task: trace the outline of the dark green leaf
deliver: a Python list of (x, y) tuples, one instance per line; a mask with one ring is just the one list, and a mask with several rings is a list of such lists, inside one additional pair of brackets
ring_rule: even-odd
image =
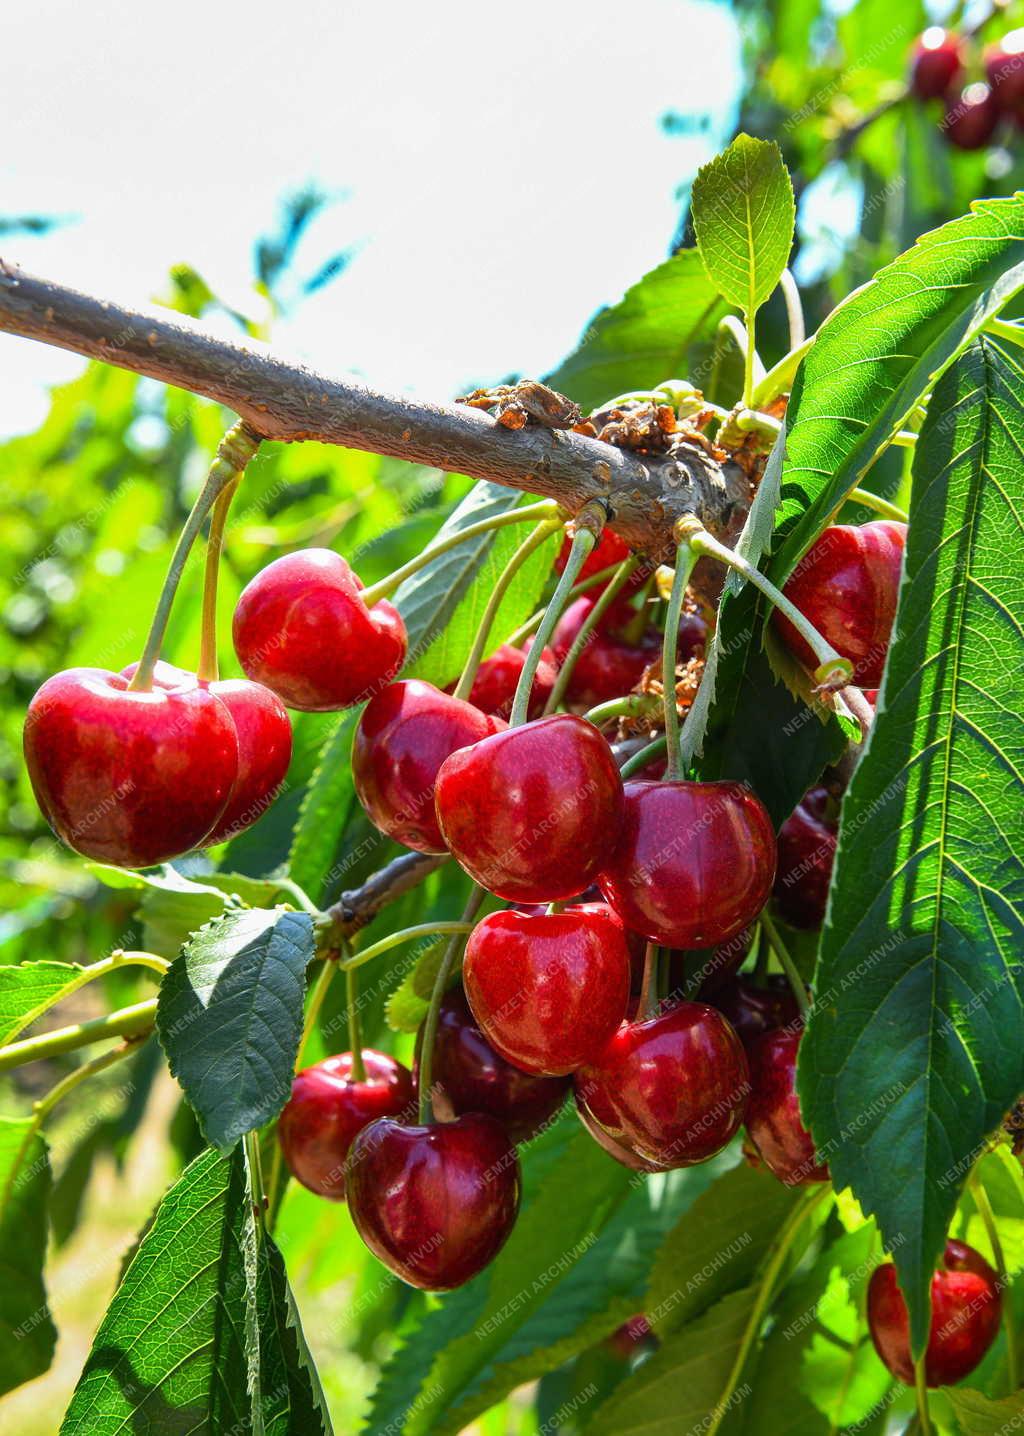
[(329, 1436), (332, 1429), (318, 1374), (306, 1341), (280, 1251), (269, 1236), (261, 1234), (258, 1241), (258, 1261), (254, 1313), (258, 1334), (259, 1396), (263, 1426), (265, 1436)]
[(843, 805), (834, 881), (815, 983), (816, 1005), (801, 1051), (801, 1102), (839, 1189), (849, 1184), (895, 1254), (918, 1348), (926, 1339), (929, 1282), (963, 1181), (980, 1146), (1024, 1087), (1024, 834), (1020, 822), (1020, 777), (1024, 762), (1019, 706), (1024, 586), (1019, 502), (1024, 436), (1024, 371), (986, 339), (972, 347), (937, 386), (916, 455), (905, 577), (876, 723)]
[(173, 964), (161, 987), (157, 1016), (159, 1036), (173, 1074), (179, 1079), (209, 1141), (220, 1149), (229, 1150), (239, 1137), (277, 1115), (289, 1095), (302, 1024), (306, 966), (313, 955), (312, 919), (302, 912), (247, 910), (229, 911), (196, 934)]
[(794, 234), (795, 206), (792, 186), (778, 144), (740, 133), (726, 150), (700, 169), (694, 181), (691, 208), (700, 255), (711, 280), (727, 302), (743, 310), (752, 324), (755, 312), (773, 292), (788, 262)]
[(46, 1300), (43, 1273), (47, 1241), (47, 1205), (52, 1184), (47, 1145), (31, 1118), (0, 1118), (0, 1341), (4, 1353), (0, 1368), (0, 1395), (48, 1370), (58, 1337)]

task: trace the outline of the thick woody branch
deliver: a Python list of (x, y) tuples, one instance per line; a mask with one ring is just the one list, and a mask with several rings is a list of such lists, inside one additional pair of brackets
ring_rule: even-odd
[(212, 335), (190, 320), (166, 310), (127, 308), (27, 274), (0, 259), (0, 331), (31, 338), (100, 360), (219, 401), (237, 413), (262, 438), (281, 441), (316, 440), (414, 461), (554, 498), (573, 514), (594, 497), (606, 501), (617, 531), (633, 546), (663, 560), (673, 552), (672, 525), (682, 514), (696, 514), (711, 532), (724, 538), (735, 531), (749, 502), (749, 488), (741, 471), (721, 467), (699, 445), (688, 445), (664, 461), (643, 458), (586, 436), (531, 424), (518, 431), (506, 429), (484, 412), (464, 405), (437, 405), (380, 392), (352, 380), (331, 379), (275, 355), (257, 341), (235, 342)]
[(344, 891), (336, 903), (327, 909), (322, 941), (330, 945), (366, 926), (381, 909), (420, 883), (448, 859), (448, 854), (425, 854), (411, 851), (394, 859), (372, 875), (358, 888)]

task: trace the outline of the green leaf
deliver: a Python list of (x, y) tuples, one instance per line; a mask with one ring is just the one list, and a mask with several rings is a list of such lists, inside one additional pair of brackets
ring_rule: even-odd
[(301, 912), (245, 910), (227, 912), (197, 933), (174, 962), (160, 989), (157, 1013), (157, 1029), (173, 1075), (178, 1078), (208, 1140), (222, 1150), (229, 1150), (241, 1136), (276, 1116), (289, 1096), (302, 1025), (306, 967), (313, 954), (313, 930), (310, 916)]
[(742, 309), (750, 324), (756, 311), (772, 293), (788, 263), (794, 233), (795, 207), (792, 185), (778, 145), (740, 133), (726, 150), (700, 169), (694, 181), (691, 206), (699, 252), (712, 282), (727, 302)]
[(0, 1368), (0, 1395), (48, 1370), (58, 1337), (46, 1300), (43, 1273), (47, 1242), (47, 1206), (52, 1183), (47, 1144), (31, 1118), (0, 1118), (0, 1321), (0, 1340), (4, 1355)]
[(993, 1400), (974, 1390), (962, 1387), (950, 1387), (945, 1393), (951, 1403), (963, 1436), (997, 1436), (1003, 1432), (1007, 1436), (1020, 1429), (1024, 1421), (1024, 1391), (1018, 1391), (1005, 1399)]
[(979, 1148), (1024, 1087), (1024, 837), (1018, 813), (1024, 750), (1019, 712), (1024, 580), (1019, 509), (1014, 506), (1024, 452), (1024, 370), (986, 339), (974, 345), (938, 384), (916, 453), (904, 581), (876, 722), (843, 804), (837, 860), (815, 982), (816, 1003), (801, 1050), (800, 1101), (838, 1189), (849, 1185), (866, 1213), (874, 1215), (896, 1260), (918, 1350), (926, 1340), (929, 1284), (962, 1183)]
[(331, 883), (331, 869), (355, 799), (351, 765), (352, 737), (361, 709), (344, 716), (324, 746), (319, 763), (305, 792), (293, 837), (288, 862), (289, 876), (317, 901), (322, 901)]
[(0, 966), (0, 1045), (6, 1045), (46, 1010), (81, 986), (88, 978), (83, 976), (85, 969), (77, 965), (46, 961)]
[(318, 1373), (307, 1344), (280, 1250), (269, 1236), (261, 1233), (258, 1238), (257, 1269), (254, 1315), (258, 1337), (259, 1387), (263, 1432), (268, 1436), (331, 1436), (332, 1428)]
[(589, 325), (577, 349), (545, 381), (590, 411), (622, 393), (634, 390), (649, 391), (666, 379), (686, 377), (703, 386), (703, 375), (691, 371), (693, 345), (710, 340), (729, 307), (719, 297), (696, 250), (683, 250), (644, 276), (618, 303), (599, 312)]

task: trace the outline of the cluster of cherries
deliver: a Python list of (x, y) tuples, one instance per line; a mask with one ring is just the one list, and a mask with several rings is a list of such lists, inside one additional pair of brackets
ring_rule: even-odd
[(910, 90), (922, 101), (938, 100), (943, 102), (945, 110), (941, 131), (949, 143), (963, 150), (976, 150), (988, 145), (1002, 122), (1017, 128), (1024, 126), (1024, 29), (1013, 30), (985, 49), (983, 59), (985, 80), (978, 79), (963, 88), (963, 81), (971, 60), (967, 43), (962, 36), (937, 26), (926, 29), (914, 44), (911, 57)]

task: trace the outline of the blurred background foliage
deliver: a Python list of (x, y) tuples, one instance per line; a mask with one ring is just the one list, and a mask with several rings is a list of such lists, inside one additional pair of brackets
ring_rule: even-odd
[[(53, 839), (36, 809), (21, 761), (21, 725), (30, 696), (49, 673), (78, 663), (118, 669), (137, 657), (176, 535), (231, 416), (209, 401), (94, 363), (56, 391), (40, 429), (0, 444), (0, 963), (45, 957), (91, 962), (119, 946), (150, 945), (173, 956), (177, 942), (174, 899), (105, 885)], [(809, 0), (737, 5), (746, 58), (738, 128), (779, 141), (794, 180), (799, 212), (794, 264), (812, 330), (837, 301), (928, 229), (965, 211), (975, 196), (1010, 193), (1021, 183), (1022, 155), (1018, 135), (1001, 132), (993, 146), (970, 154), (949, 147), (940, 130), (941, 107), (906, 98), (906, 59), (913, 37), (937, 15), (916, 0), (863, 0), (845, 7)], [(200, 1145), (194, 1122), (165, 1074), (153, 1039), (136, 1057), (90, 1087), (89, 1113), (62, 1110), (54, 1126), (56, 1276), (50, 1282), (62, 1341), (54, 1371), (5, 1402), (19, 1433), (51, 1432), (65, 1404), (126, 1249), (163, 1188)], [(420, 550), (471, 486), (467, 478), (308, 442), (263, 447), (229, 516), (220, 592), (222, 672), (237, 674), (228, 618), (242, 586), (267, 562), (300, 546), (335, 546), (370, 584)], [(368, 1257), (344, 1213), (291, 1184), (278, 1231), (339, 1431), (353, 1431), (387, 1353), (431, 1300), (400, 1286)], [(679, 340), (691, 317), (674, 281), (691, 260), (682, 255), (655, 270), (616, 308), (598, 316), (560, 376), (567, 389), (589, 399), (602, 365), (611, 365), (615, 390), (657, 383), (670, 355), (705, 368), (711, 335), (696, 326)], [(240, 332), (273, 341), (274, 318), (316, 298), (349, 261), (342, 251), (306, 274), (296, 262), (304, 229), (331, 197), (309, 188), (291, 196), (277, 232), (254, 238), (251, 313), (224, 304), (185, 262), (164, 281), (163, 302), (197, 319), (228, 316)], [(307, 787), (323, 751), (347, 749), (352, 720), (342, 715), (295, 715), (295, 753), (286, 791), (260, 823), (214, 860), (233, 873), (267, 874), (287, 859)], [(311, 874), (329, 873), (315, 899), (331, 900), (398, 851), (368, 827), (347, 784), (334, 795), (330, 821), (309, 832)], [(527, 1432), (592, 1380), (605, 1390), (628, 1366), (604, 1346), (545, 1380), (539, 1407), (515, 1397), (494, 1407), (474, 1428), (486, 1433)], [(172, 616), (164, 657), (190, 668), (198, 658), (202, 554), (190, 561)], [(451, 873), (437, 875), (378, 920), (375, 931), (456, 912), (459, 885)], [(396, 960), (365, 995), (364, 1037), (410, 1057), (411, 1037), (386, 1033), (383, 1008), (405, 969)], [(976, 49), (1024, 21), (1024, 1), (1003, 6), (968, 6), (951, 17), (977, 29)], [(769, 365), (788, 347), (784, 307), (776, 295), (759, 319), (759, 348)], [(29, 1067), (4, 1085), (7, 1108), (21, 1112), (54, 1076)], [(145, 978), (116, 975), (103, 997), (119, 1004), (147, 995)], [(0, 216), (0, 236), (39, 231), (46, 217)], [(339, 992), (326, 1010), (326, 1031), (344, 1045)], [(98, 994), (87, 988), (63, 1022), (89, 1014)], [(666, 254), (690, 243), (684, 207), (676, 240), (666, 235)], [(668, 114), (664, 125), (700, 125), (701, 116)], [(146, 1141), (128, 1146), (141, 1123)], [(679, 175), (683, 199), (693, 175)]]

